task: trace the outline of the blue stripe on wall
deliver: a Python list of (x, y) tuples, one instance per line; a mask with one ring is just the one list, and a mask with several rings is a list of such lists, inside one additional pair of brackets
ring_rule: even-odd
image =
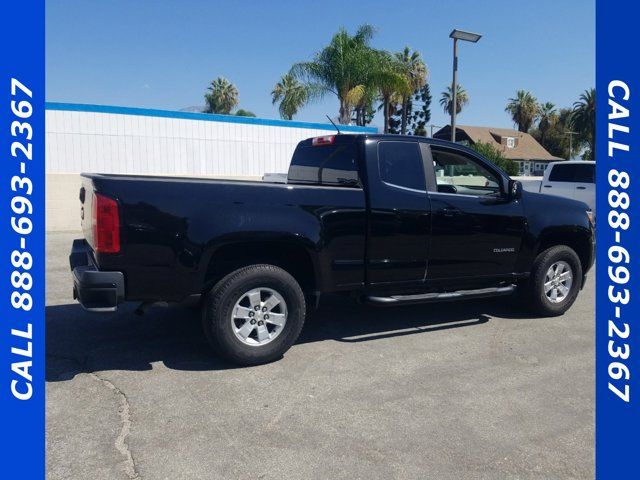
[[(298, 128), (330, 130), (334, 130), (333, 125), (329, 124), (270, 119), (216, 114), (195, 113), (153, 109), (101, 105), (46, 102), (44, 107), (48, 110), (105, 113), (170, 118), (193, 120), (201, 120), (242, 124)], [(339, 125), (341, 132), (362, 133), (377, 133), (377, 127), (366, 127)]]

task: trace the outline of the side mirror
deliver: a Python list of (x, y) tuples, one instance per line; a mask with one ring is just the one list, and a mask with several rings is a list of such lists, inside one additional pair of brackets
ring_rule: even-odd
[(509, 190), (508, 195), (510, 200), (518, 200), (522, 197), (522, 193), (523, 187), (521, 182), (516, 180), (509, 180)]

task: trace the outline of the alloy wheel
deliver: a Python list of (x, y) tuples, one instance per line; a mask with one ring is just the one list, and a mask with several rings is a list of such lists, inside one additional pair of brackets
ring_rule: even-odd
[(271, 288), (259, 287), (246, 292), (237, 301), (232, 311), (230, 320), (233, 331), (237, 338), (244, 344), (250, 346), (263, 346), (277, 338), (283, 330), (287, 320), (287, 306), (283, 296)]

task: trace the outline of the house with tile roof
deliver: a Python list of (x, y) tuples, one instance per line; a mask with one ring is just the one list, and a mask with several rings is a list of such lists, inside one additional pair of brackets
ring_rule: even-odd
[[(552, 155), (536, 140), (530, 134), (511, 129), (487, 127), (467, 126), (456, 126), (456, 142), (469, 145), (480, 142), (488, 144), (500, 151), (504, 157), (515, 161), (519, 167), (519, 175), (527, 176), (532, 175), (542, 175), (548, 164), (554, 161), (562, 161), (563, 159)], [(451, 128), (449, 124), (434, 133), (433, 137), (441, 139), (450, 140), (451, 136)]]

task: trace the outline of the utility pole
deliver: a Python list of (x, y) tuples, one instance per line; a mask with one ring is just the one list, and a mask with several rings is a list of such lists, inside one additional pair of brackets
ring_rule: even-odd
[(573, 135), (577, 135), (579, 133), (577, 132), (569, 131), (565, 131), (565, 135), (568, 135), (570, 144), (569, 147), (569, 156), (567, 160), (571, 160), (573, 150), (572, 149), (572, 145), (573, 143), (572, 138), (573, 140)]
[(434, 128), (441, 128), (443, 127), (434, 124), (430, 124), (430, 137), (433, 138), (433, 132)]

